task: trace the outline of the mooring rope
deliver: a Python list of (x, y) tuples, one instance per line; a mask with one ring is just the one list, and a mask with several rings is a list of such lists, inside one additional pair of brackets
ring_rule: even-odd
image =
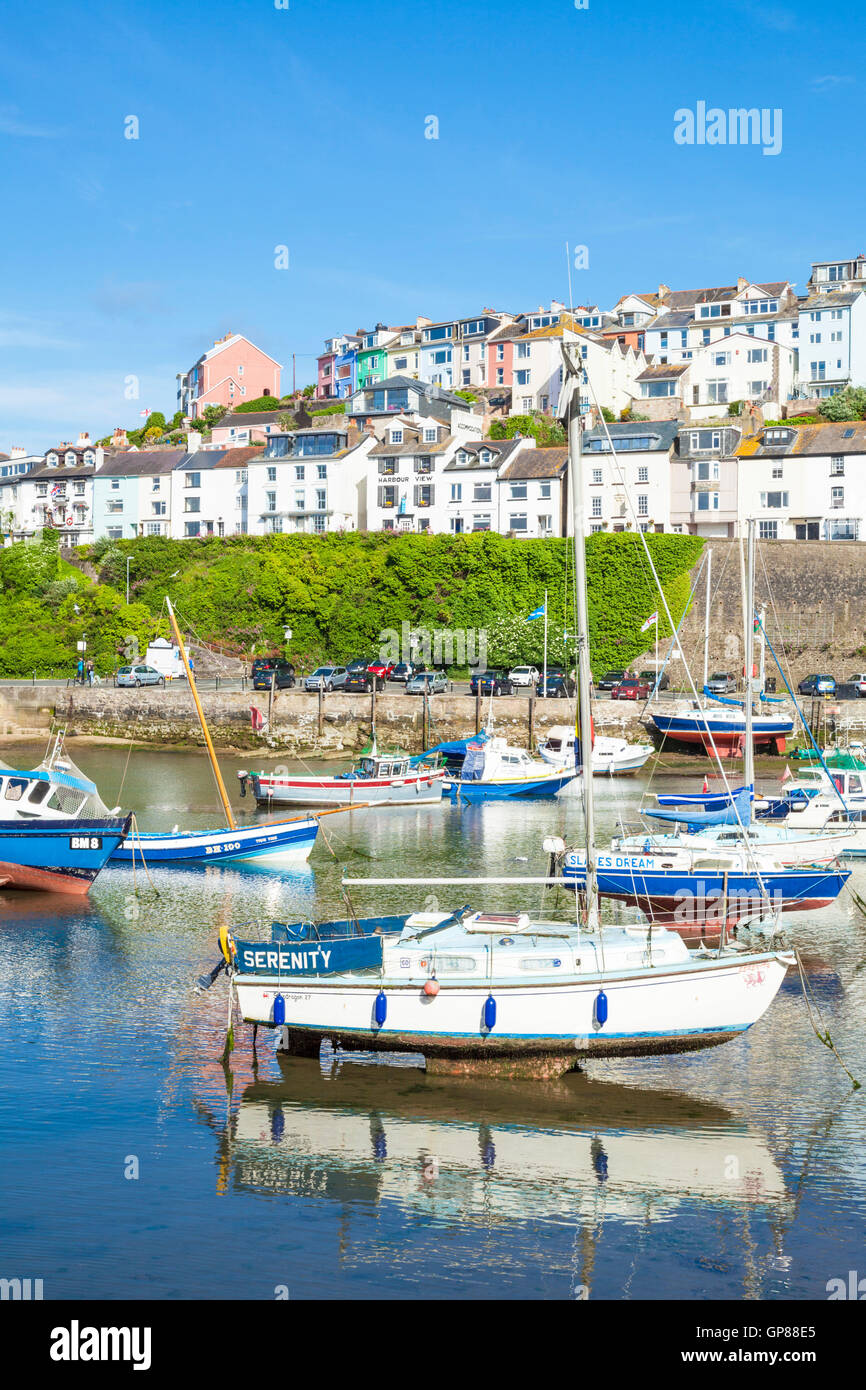
[[(832, 1052), (850, 1080), (854, 1089), (859, 1090), (861, 1086), (845, 1064), (839, 1054), (821, 1014), (819, 1005), (810, 998), (810, 988), (808, 984), (799, 949), (795, 945), (793, 949), (797, 965), (804, 999), (806, 1003), (809, 1019), (818, 1040)], [(817, 1026), (815, 1019), (816, 1013), (820, 1021), (823, 1031)]]

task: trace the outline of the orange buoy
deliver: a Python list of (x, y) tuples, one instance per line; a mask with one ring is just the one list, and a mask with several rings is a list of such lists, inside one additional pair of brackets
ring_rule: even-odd
[(423, 992), (430, 997), (434, 997), (439, 993), (440, 986), (438, 981), (434, 976), (426, 981), (423, 987)]

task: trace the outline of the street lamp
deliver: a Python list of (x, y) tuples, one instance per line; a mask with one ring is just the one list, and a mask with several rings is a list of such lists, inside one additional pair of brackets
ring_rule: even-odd
[(129, 605), (129, 582), (130, 584), (129, 573), (131, 560), (131, 556), (128, 556), (126, 560), (126, 604)]

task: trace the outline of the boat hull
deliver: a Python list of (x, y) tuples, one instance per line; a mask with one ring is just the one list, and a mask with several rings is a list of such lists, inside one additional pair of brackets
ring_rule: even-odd
[[(663, 737), (702, 747), (711, 753), (714, 748), (721, 752), (735, 752), (745, 740), (745, 718), (732, 720), (690, 715), (665, 714), (655, 711), (650, 717), (652, 724)], [(753, 743), (755, 748), (774, 747), (779, 754), (785, 753), (785, 739), (793, 732), (793, 720), (756, 717), (753, 726)]]
[(530, 779), (497, 779), (472, 781), (457, 779), (446, 781), (445, 790), (454, 800), (471, 803), (512, 798), (538, 798), (555, 796), (575, 778), (574, 768), (543, 777)]
[[(691, 935), (708, 923), (736, 922), (748, 917), (765, 915), (770, 911), (817, 910), (835, 901), (850, 876), (850, 871), (795, 869), (784, 871), (761, 870), (760, 881), (754, 873), (700, 871), (690, 874), (684, 871), (668, 872), (626, 868), (619, 870), (599, 867), (597, 888), (602, 896), (637, 907), (648, 917), (661, 925), (669, 925), (682, 934)], [(585, 887), (585, 861), (578, 866), (566, 858), (562, 877), (572, 880), (575, 888)]]
[(158, 833), (134, 833), (111, 854), (111, 864), (132, 864), (143, 859), (147, 864), (183, 865), (232, 861), (252, 861), (276, 868), (302, 862), (308, 858), (318, 833), (318, 819), (311, 818), (286, 823), (210, 831), (162, 834)]
[(129, 829), (131, 817), (121, 819), (50, 822), (0, 822), (0, 886), (84, 896)]
[[(553, 1058), (561, 1071), (587, 1057), (643, 1056), (688, 1051), (719, 1045), (747, 1030), (769, 1007), (793, 958), (776, 951), (743, 957), (694, 959), (647, 974), (646, 969), (592, 975), (557, 984), (492, 984), (483, 988), (443, 984), (435, 997), (428, 997), (419, 985), (373, 978), (363, 982), (259, 976), (237, 975), (233, 982), (244, 1021), (273, 1026), (274, 1000), (281, 993), (285, 1005), (284, 1047), (300, 1053), (315, 1051), (325, 1037), (346, 1050), (418, 1052), (441, 1063), (483, 1063)], [(494, 995), (498, 1011), (494, 1028), (483, 1026), (487, 993)], [(375, 1025), (375, 1005), (381, 989), (388, 1001), (385, 1023)], [(609, 1003), (605, 1021), (598, 1022), (598, 994), (603, 989)]]
[(441, 770), (414, 774), (401, 779), (325, 778), (262, 778), (250, 773), (250, 782), (257, 804), (269, 808), (275, 805), (320, 806), (351, 807), (354, 803), (401, 805), (415, 805), (441, 801), (444, 774)]

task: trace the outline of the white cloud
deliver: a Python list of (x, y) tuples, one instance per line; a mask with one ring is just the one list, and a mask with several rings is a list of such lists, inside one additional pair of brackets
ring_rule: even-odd
[(4, 135), (21, 138), (55, 138), (59, 135), (59, 131), (35, 125), (22, 118), (18, 107), (8, 105), (0, 106), (0, 135)]
[(76, 349), (81, 345), (76, 341), (62, 338), (57, 336), (52, 329), (41, 321), (21, 315), (0, 312), (0, 349), (5, 348), (67, 351)]

